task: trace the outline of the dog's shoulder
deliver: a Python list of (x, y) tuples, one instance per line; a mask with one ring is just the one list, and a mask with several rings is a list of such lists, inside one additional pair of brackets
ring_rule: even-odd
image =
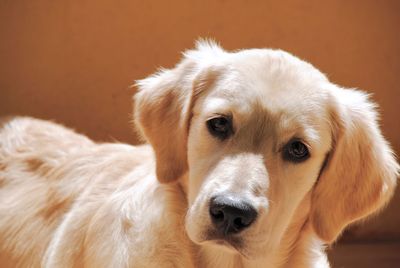
[(59, 124), (50, 121), (25, 117), (6, 117), (0, 119), (0, 152), (8, 155), (18, 153), (38, 152), (50, 149), (54, 151), (56, 147), (59, 151), (60, 155), (68, 153), (72, 150), (85, 146), (89, 146), (95, 144), (84, 135), (79, 134), (72, 130)]

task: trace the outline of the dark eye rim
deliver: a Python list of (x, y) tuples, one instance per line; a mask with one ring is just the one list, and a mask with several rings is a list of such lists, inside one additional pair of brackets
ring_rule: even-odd
[[(216, 115), (212, 117), (208, 119), (207, 118), (206, 125), (208, 130), (211, 135), (221, 140), (224, 140), (228, 138), (233, 135), (234, 131), (233, 132), (232, 116), (226, 115)], [(226, 129), (219, 129), (214, 125), (219, 122), (218, 121), (218, 120), (222, 120), (226, 122), (227, 124)]]
[[(283, 151), (283, 159), (290, 162), (295, 163), (301, 163), (309, 159), (311, 155), (310, 152), (309, 146), (301, 139), (297, 138), (293, 138), (284, 146)], [(295, 144), (299, 145), (300, 144), (305, 149), (304, 153), (300, 155), (296, 155), (293, 151), (293, 145), (295, 145)]]

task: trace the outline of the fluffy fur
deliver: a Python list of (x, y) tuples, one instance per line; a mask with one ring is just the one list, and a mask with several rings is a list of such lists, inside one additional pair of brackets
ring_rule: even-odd
[[(196, 49), (184, 53), (183, 60), (173, 69), (165, 70), (138, 82), (138, 92), (135, 97), (135, 123), (150, 145), (132, 146), (121, 144), (100, 144), (55, 123), (24, 117), (3, 120), (0, 132), (0, 265), (6, 267), (261, 267), (329, 267), (323, 246), (334, 242), (346, 226), (377, 211), (385, 205), (393, 193), (399, 168), (388, 144), (380, 133), (375, 108), (364, 93), (357, 90), (340, 88), (309, 64), (283, 51), (266, 49), (251, 49), (229, 53), (214, 43), (198, 42)], [(209, 199), (216, 194), (223, 194), (234, 193), (249, 200), (258, 213), (257, 221), (231, 239), (221, 240), (213, 236), (213, 226), (209, 214)], [(210, 135), (205, 123), (211, 116), (231, 115), (235, 132), (228, 140), (222, 141)], [(282, 149), (294, 136), (308, 145), (311, 157), (304, 162), (295, 164), (282, 158)]]

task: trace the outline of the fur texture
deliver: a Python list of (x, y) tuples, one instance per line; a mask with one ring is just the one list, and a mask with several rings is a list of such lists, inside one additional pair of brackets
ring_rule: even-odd
[[(7, 119), (2, 122), (0, 132), (0, 261), (2, 267), (292, 267), (329, 267), (323, 246), (335, 241), (346, 226), (379, 210), (388, 202), (396, 184), (399, 167), (388, 144), (380, 132), (374, 105), (362, 91), (341, 88), (333, 84), (311, 65), (283, 51), (266, 49), (250, 49), (230, 53), (212, 42), (200, 41), (194, 50), (186, 51), (182, 60), (174, 69), (164, 70), (137, 83), (139, 90), (135, 97), (135, 120), (137, 128), (150, 145), (132, 146), (121, 144), (97, 144), (85, 137), (55, 123), (24, 117)], [(209, 213), (210, 200), (214, 195), (232, 194), (247, 199), (259, 214), (253, 224), (239, 233), (223, 239), (216, 237)], [(232, 117), (234, 134), (225, 141), (211, 135), (206, 125), (208, 119), (221, 115)], [(285, 146), (295, 138), (307, 145), (311, 157), (300, 163), (290, 162), (282, 156)]]

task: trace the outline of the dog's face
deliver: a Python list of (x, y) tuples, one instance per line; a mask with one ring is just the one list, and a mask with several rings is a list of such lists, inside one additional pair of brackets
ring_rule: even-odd
[(197, 50), (188, 52), (185, 59), (175, 68), (140, 81), (141, 92), (136, 97), (136, 119), (144, 135), (154, 147), (157, 160), (157, 177), (162, 182), (172, 181), (185, 173), (188, 177), (188, 211), (185, 225), (188, 235), (193, 242), (217, 244), (228, 250), (236, 250), (246, 256), (256, 257), (277, 248), (292, 221), (295, 212), (306, 197), (312, 201), (307, 213), (317, 235), (327, 242), (334, 240), (345, 225), (372, 212), (384, 204), (392, 192), (398, 167), (375, 122), (375, 112), (362, 93), (340, 89), (329, 82), (323, 74), (310, 65), (284, 52), (264, 49), (260, 50), (245, 50), (234, 53), (227, 53), (215, 45), (200, 44)]
[[(214, 241), (218, 244), (228, 238), (228, 245), (249, 254), (259, 248), (276, 248), (292, 217), (294, 211), (316, 182), (324, 160), (331, 146), (332, 135), (329, 123), (328, 96), (319, 88), (326, 79), (318, 73), (304, 74), (304, 68), (310, 68), (283, 52), (263, 50), (238, 52), (230, 60), (229, 68), (221, 67), (206, 74), (205, 78), (208, 83), (197, 97), (193, 106), (188, 136), (189, 185), (188, 189), (189, 209), (187, 216), (186, 228), (191, 239), (197, 242)], [(282, 70), (271, 70), (271, 66), (281, 65)]]

